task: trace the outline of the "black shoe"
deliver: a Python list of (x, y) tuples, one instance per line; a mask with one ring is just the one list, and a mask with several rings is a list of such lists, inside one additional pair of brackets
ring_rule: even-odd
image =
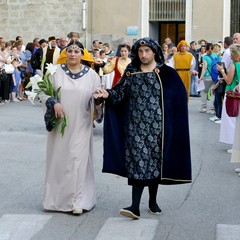
[(190, 94), (190, 97), (202, 97), (200, 95), (196, 94)]
[(156, 204), (152, 204), (154, 205), (149, 205), (149, 209), (152, 214), (158, 215), (162, 212), (158, 205)]
[(129, 208), (124, 208), (120, 210), (120, 214), (123, 216), (128, 217), (134, 219), (139, 219), (140, 217), (140, 211), (138, 210), (133, 209), (132, 207), (127, 207)]

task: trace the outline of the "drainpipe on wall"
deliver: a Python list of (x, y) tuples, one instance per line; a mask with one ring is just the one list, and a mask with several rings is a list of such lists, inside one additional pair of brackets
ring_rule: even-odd
[(91, 40), (90, 38), (91, 42), (90, 40), (91, 44), (93, 40), (93, 14), (94, 4), (94, 0), (91, 0)]
[(141, 18), (140, 27), (141, 31), (139, 33), (140, 37), (139, 35), (138, 38), (145, 37), (149, 37), (149, 0), (142, 0), (141, 3), (140, 7), (141, 9), (141, 15), (140, 13)]
[(224, 0), (223, 5), (223, 32), (222, 39), (224, 39), (224, 37), (229, 36), (230, 36), (231, 20), (230, 22), (231, 18), (231, 1), (229, 0)]
[(82, 29), (85, 30), (86, 30), (86, 0), (83, 0), (82, 13)]
[(193, 5), (193, 0), (188, 0), (190, 1), (186, 1), (186, 15), (185, 20), (186, 18), (185, 23), (185, 40), (189, 43), (191, 40), (192, 42), (192, 28), (194, 28), (196, 32), (198, 27), (199, 26), (192, 26), (192, 21), (193, 23), (192, 19), (193, 15), (192, 17)]
[(82, 5), (82, 29), (84, 36), (84, 41), (85, 41), (84, 45), (86, 46), (86, 40), (87, 42), (86, 37), (86, 0), (83, 0)]

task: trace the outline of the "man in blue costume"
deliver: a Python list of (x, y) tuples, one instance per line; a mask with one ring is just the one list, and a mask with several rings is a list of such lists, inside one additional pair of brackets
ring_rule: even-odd
[(127, 67), (120, 81), (115, 85), (113, 89), (100, 89), (96, 91), (94, 95), (97, 105), (103, 98), (105, 102), (104, 133), (104, 155), (103, 172), (113, 173), (128, 178), (128, 184), (132, 186), (132, 206), (120, 210), (121, 215), (135, 219), (140, 219), (140, 211), (139, 207), (143, 190), (146, 185), (149, 190), (149, 209), (151, 213), (158, 214), (161, 212), (156, 199), (159, 184), (178, 184), (191, 182), (191, 162), (188, 117), (188, 99), (186, 90), (181, 79), (175, 70), (165, 65), (161, 48), (158, 42), (151, 38), (141, 38), (133, 46), (131, 51), (132, 57), (132, 62)]

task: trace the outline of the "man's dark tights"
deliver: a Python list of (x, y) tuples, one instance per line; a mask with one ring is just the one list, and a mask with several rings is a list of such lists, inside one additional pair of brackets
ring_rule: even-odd
[(156, 213), (160, 213), (161, 211), (161, 210), (158, 205), (157, 202), (157, 196), (158, 188), (158, 184), (152, 184), (154, 185), (150, 185), (149, 188), (149, 208), (151, 212)]
[[(132, 204), (128, 209), (133, 212), (137, 215), (140, 216), (140, 212), (139, 208), (142, 194), (144, 187), (145, 186), (132, 186)], [(157, 212), (161, 211), (157, 204), (156, 197), (157, 199), (158, 184), (153, 184), (155, 185), (151, 185), (148, 187), (149, 191), (149, 207), (152, 212)]]

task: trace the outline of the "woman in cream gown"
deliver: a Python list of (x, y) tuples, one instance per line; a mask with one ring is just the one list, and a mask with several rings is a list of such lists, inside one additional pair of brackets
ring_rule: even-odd
[(53, 113), (57, 117), (62, 119), (65, 115), (68, 119), (68, 123), (63, 137), (59, 132), (54, 129), (48, 134), (47, 143), (46, 168), (45, 191), (43, 205), (44, 209), (49, 210), (68, 212), (73, 212), (73, 214), (80, 214), (85, 210), (91, 210), (96, 203), (96, 199), (93, 164), (93, 116), (94, 103), (92, 100), (92, 94), (100, 85), (100, 79), (96, 72), (80, 63), (84, 48), (82, 44), (76, 40), (72, 40), (67, 47), (67, 63), (59, 65), (56, 71), (51, 78), (55, 90), (61, 86), (60, 95), (60, 101), (56, 102), (56, 100), (46, 95), (41, 97), (42, 103), (47, 106), (47, 110), (45, 117), (46, 126), (49, 131), (53, 128), (46, 119), (49, 119), (49, 111)]

